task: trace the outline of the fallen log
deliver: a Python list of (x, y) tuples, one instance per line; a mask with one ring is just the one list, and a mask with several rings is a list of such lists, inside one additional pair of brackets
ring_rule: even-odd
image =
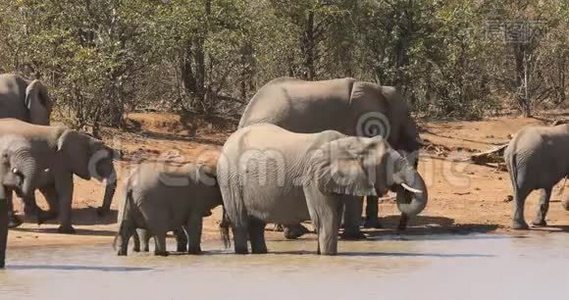
[(501, 163), (503, 162), (503, 158), (504, 150), (508, 145), (507, 143), (502, 145), (501, 145), (484, 152), (475, 154), (470, 156), (470, 160), (475, 164), (482, 165), (487, 165), (490, 163)]

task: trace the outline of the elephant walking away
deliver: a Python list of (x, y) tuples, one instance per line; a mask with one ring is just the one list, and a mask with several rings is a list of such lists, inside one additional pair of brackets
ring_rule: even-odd
[(380, 136), (371, 138), (349, 136), (331, 130), (310, 134), (295, 133), (271, 124), (258, 124), (245, 127), (234, 132), (225, 143), (217, 165), (218, 177), (225, 210), (224, 219), (228, 219), (233, 232), (235, 252), (242, 254), (248, 253), (248, 240), (253, 253), (267, 253), (264, 235), (265, 223), (294, 224), (311, 219), (318, 235), (318, 254), (332, 255), (337, 253), (337, 235), (341, 220), (341, 212), (344, 206), (348, 209), (360, 203), (361, 196), (383, 194), (389, 189), (397, 192), (397, 200), (400, 211), (412, 216), (421, 212), (427, 204), (427, 191), (423, 179), (411, 165)]
[[(74, 233), (71, 221), (71, 215), (73, 191), (73, 174), (87, 180), (93, 178), (106, 181), (106, 188), (102, 206), (98, 211), (105, 212), (109, 210), (116, 187), (116, 174), (113, 163), (113, 150), (107, 146), (101, 141), (86, 134), (62, 127), (43, 126), (31, 124), (15, 119), (0, 119), (0, 152), (6, 165), (0, 177), (11, 176), (15, 173), (19, 179), (15, 184), (4, 184), (5, 192), (9, 213), (13, 218), (12, 201), (12, 190), (25, 200), (26, 212), (37, 214), (39, 224), (49, 219), (59, 216), (60, 225), (58, 231), (62, 233)], [(40, 190), (45, 197), (49, 205), (49, 211), (45, 212), (36, 206), (34, 195), (36, 189)]]
[(569, 176), (569, 125), (565, 124), (552, 127), (528, 127), (519, 131), (510, 142), (504, 153), (504, 159), (511, 178), (514, 198), (513, 229), (528, 229), (529, 227), (524, 218), (524, 209), (526, 197), (533, 191), (541, 189), (542, 193), (537, 212), (532, 224), (536, 226), (546, 226), (546, 216), (553, 187), (557, 183), (563, 178)]
[[(239, 124), (240, 129), (257, 123), (270, 123), (296, 133), (316, 133), (327, 130), (335, 130), (347, 135), (371, 137), (379, 135), (385, 137), (391, 146), (405, 156), (412, 153), (408, 158), (416, 168), (418, 154), (421, 144), (416, 123), (411, 116), (406, 102), (394, 88), (348, 78), (318, 81), (306, 81), (284, 77), (270, 81), (259, 90), (247, 105)], [(365, 227), (380, 227), (378, 216), (378, 196), (367, 195), (367, 203)], [(361, 211), (353, 211), (360, 216), (353, 216), (346, 219), (358, 221), (345, 224), (344, 237), (349, 239), (362, 238), (359, 228)], [(290, 237), (297, 237), (306, 232), (298, 225), (290, 227), (288, 231)], [(407, 222), (407, 216), (403, 214), (398, 228), (405, 229)]]
[(128, 241), (130, 237), (136, 234), (136, 229), (141, 228), (147, 230), (146, 241), (149, 236), (154, 236), (155, 246), (155, 255), (166, 256), (166, 235), (168, 231), (179, 231), (184, 225), (188, 236), (188, 252), (192, 254), (201, 254), (202, 218), (211, 214), (210, 210), (223, 203), (214, 170), (207, 166), (202, 165), (188, 164), (178, 167), (166, 164), (153, 163), (141, 164), (128, 179), (124, 204), (121, 214), (120, 226), (116, 241), (119, 246), (118, 255), (127, 255)]
[(53, 103), (48, 94), (46, 87), (38, 80), (28, 81), (17, 75), (13, 74), (0, 74), (0, 118), (15, 118), (30, 123), (42, 125), (49, 125)]

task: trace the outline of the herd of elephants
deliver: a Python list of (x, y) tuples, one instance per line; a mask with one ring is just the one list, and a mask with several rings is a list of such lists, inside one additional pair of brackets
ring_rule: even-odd
[[(428, 194), (426, 183), (417, 170), (421, 142), (418, 129), (406, 102), (395, 88), (348, 78), (319, 81), (307, 81), (291, 78), (277, 78), (260, 88), (245, 109), (237, 129), (225, 142), (215, 166), (202, 164), (169, 165), (165, 162), (140, 164), (127, 180), (119, 216), (119, 229), (115, 240), (119, 255), (126, 255), (129, 239), (134, 238), (134, 251), (148, 251), (150, 238), (154, 238), (156, 255), (166, 256), (166, 234), (173, 231), (177, 241), (177, 250), (197, 254), (201, 252), (200, 244), (203, 218), (210, 215), (213, 208), (223, 205), (223, 216), (219, 227), (227, 246), (232, 230), (234, 251), (239, 254), (267, 252), (264, 231), (267, 223), (281, 224), (287, 238), (297, 238), (308, 230), (300, 222), (310, 220), (317, 234), (317, 254), (336, 255), (339, 232), (344, 239), (364, 238), (359, 226), (378, 227), (378, 198), (390, 191), (396, 193), (396, 202), (401, 214), (399, 229), (405, 229), (408, 219), (420, 213), (427, 206)], [(0, 83), (0, 266), (4, 268), (8, 230), (23, 223), (12, 207), (13, 192), (23, 200), (25, 216), (34, 216), (40, 224), (51, 219), (58, 219), (60, 233), (73, 233), (72, 218), (73, 176), (106, 181), (103, 203), (96, 213), (103, 215), (109, 212), (118, 179), (113, 164), (114, 150), (90, 135), (61, 126), (50, 126), (50, 116), (54, 104), (45, 86), (38, 80), (29, 81), (16, 74), (1, 74)], [(513, 229), (528, 229), (524, 217), (524, 201), (530, 192), (537, 189), (544, 190), (533, 225), (544, 226), (552, 187), (569, 173), (569, 160), (564, 159), (569, 151), (569, 124), (549, 127), (528, 127), (517, 133), (505, 150), (504, 158), (511, 177), (514, 194)], [(38, 188), (46, 199), (48, 210), (36, 206), (35, 192)], [(364, 196), (367, 202), (362, 225)]]

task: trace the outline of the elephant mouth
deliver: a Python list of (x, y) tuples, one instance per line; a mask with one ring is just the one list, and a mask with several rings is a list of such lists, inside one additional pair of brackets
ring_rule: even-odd
[(10, 188), (12, 188), (19, 198), (24, 196), (23, 190), (23, 187), (25, 179), (24, 174), (16, 168), (13, 168), (12, 171), (11, 171), (13, 175), (9, 181), (4, 183), (4, 185)]

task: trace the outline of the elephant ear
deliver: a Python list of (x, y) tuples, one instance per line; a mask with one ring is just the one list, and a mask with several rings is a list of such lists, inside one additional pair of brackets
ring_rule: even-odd
[(89, 170), (89, 163), (92, 153), (90, 145), (91, 137), (73, 130), (66, 129), (60, 136), (57, 143), (57, 151), (61, 153), (63, 162), (69, 171), (80, 177), (87, 180), (91, 178)]
[(311, 161), (312, 170), (311, 174), (321, 192), (351, 195), (357, 196), (376, 195), (375, 177), (376, 175), (376, 166), (381, 164), (385, 157), (385, 143), (382, 137), (367, 138), (355, 137), (345, 137), (324, 144), (316, 151), (312, 154)]
[(46, 87), (38, 80), (34, 80), (28, 85), (26, 89), (25, 104), (29, 112), (29, 121), (34, 124), (45, 125), (50, 125), (50, 117), (52, 109), (53, 104), (48, 94)]
[(402, 95), (397, 88), (390, 86), (382, 86), (381, 90), (383, 97), (389, 105), (392, 115), (397, 117), (396, 125), (394, 125), (391, 131), (390, 141), (395, 148), (399, 150), (404, 150), (407, 152), (414, 152), (420, 149), (424, 144), (419, 135), (418, 125), (417, 124), (411, 115), (409, 107)]

